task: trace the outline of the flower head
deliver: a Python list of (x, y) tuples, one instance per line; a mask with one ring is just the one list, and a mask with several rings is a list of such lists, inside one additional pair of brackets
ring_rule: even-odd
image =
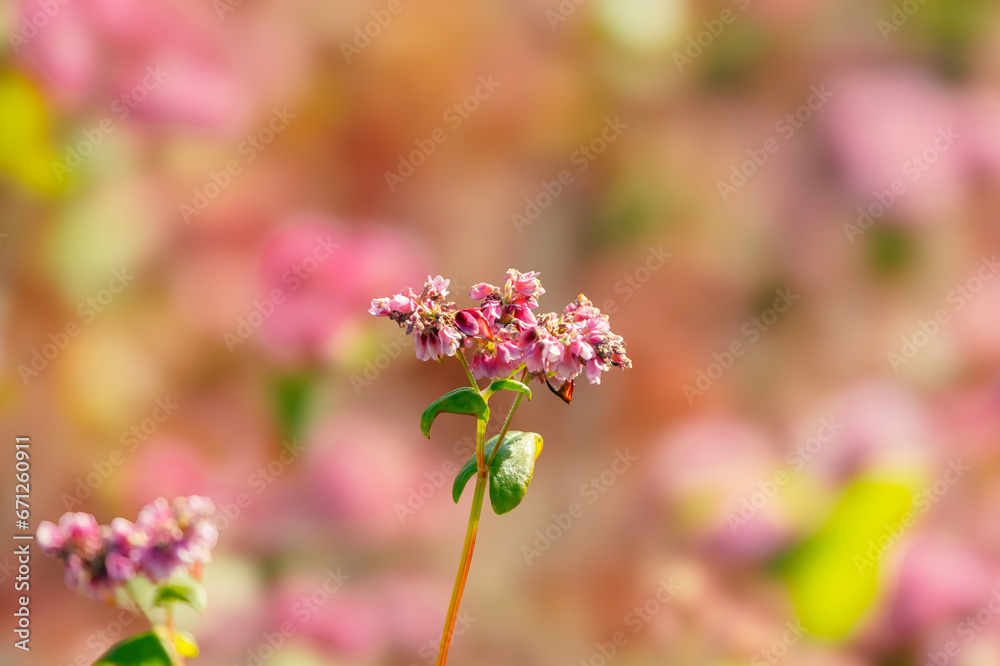
[(459, 349), (468, 348), (471, 352), (470, 369), (475, 379), (512, 377), (523, 367), (532, 377), (547, 383), (554, 379), (560, 386), (558, 392), (568, 403), (574, 379), (584, 371), (590, 384), (600, 383), (602, 375), (612, 367), (631, 368), (622, 337), (611, 331), (608, 317), (582, 294), (559, 315), (552, 313), (536, 316), (538, 297), (545, 293), (537, 273), (508, 269), (503, 287), (481, 282), (470, 289), (470, 297), (480, 302), (477, 307), (459, 310), (454, 303), (445, 301), (449, 282), (441, 277), (430, 278), (419, 295), (407, 289), (392, 297), (372, 300), (371, 315), (388, 317), (415, 335), (416, 356), (422, 360), (438, 359), (460, 353)]
[(123, 518), (115, 518), (110, 525), (99, 525), (93, 515), (82, 513), (63, 514), (57, 525), (44, 520), (38, 527), (37, 540), (44, 554), (61, 558), (65, 564), (65, 581), (68, 587), (93, 598), (114, 603), (116, 591), (141, 573), (155, 583), (209, 561), (219, 533), (213, 522), (214, 508), (210, 499), (196, 496), (178, 498), (171, 504), (161, 497), (142, 509), (135, 524)]
[(409, 288), (389, 298), (377, 298), (372, 301), (369, 313), (376, 316), (385, 316), (406, 329), (407, 333), (415, 336), (416, 356), (421, 360), (437, 360), (445, 356), (455, 355), (463, 339), (463, 335), (456, 326), (456, 307), (454, 303), (446, 301), (450, 281), (440, 276), (428, 277), (422, 292), (418, 295)]
[(60, 518), (58, 526), (45, 520), (39, 526), (37, 537), (43, 553), (63, 559), (66, 564), (65, 579), (67, 586), (95, 599), (112, 602), (117, 587), (135, 577), (137, 560), (136, 541), (133, 535), (134, 526), (129, 522), (119, 518), (109, 526), (100, 526), (92, 515), (84, 513), (68, 513)]
[(504, 286), (500, 288), (487, 283), (481, 283), (473, 286), (470, 292), (470, 298), (482, 301), (480, 307), (489, 322), (509, 323), (516, 320), (530, 326), (536, 325), (536, 320), (531, 310), (538, 308), (537, 297), (545, 293), (538, 278), (539, 273), (533, 271), (522, 273), (514, 269), (508, 269), (505, 278)]
[(178, 572), (211, 561), (211, 550), (218, 539), (218, 531), (213, 521), (214, 507), (210, 499), (197, 496), (176, 498), (171, 504), (161, 497), (141, 510), (136, 524), (146, 534), (147, 540), (140, 562), (141, 571), (154, 582), (168, 578)]

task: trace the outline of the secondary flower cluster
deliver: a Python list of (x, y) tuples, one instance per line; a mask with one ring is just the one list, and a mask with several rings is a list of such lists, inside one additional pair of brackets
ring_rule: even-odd
[(93, 515), (80, 512), (70, 512), (63, 515), (56, 524), (43, 520), (37, 531), (37, 541), (43, 553), (63, 559), (65, 565), (65, 582), (68, 587), (93, 598), (112, 603), (117, 589), (140, 574), (157, 583), (179, 573), (197, 572), (201, 565), (211, 560), (211, 551), (219, 536), (214, 521), (214, 506), (210, 499), (199, 496), (177, 497), (171, 504), (161, 497), (142, 508), (135, 523), (117, 517), (108, 525), (99, 525)]
[(590, 383), (600, 383), (602, 373), (614, 366), (631, 368), (631, 360), (627, 357), (624, 340), (610, 330), (609, 319), (582, 294), (559, 315), (552, 313), (536, 316), (533, 311), (538, 308), (537, 298), (545, 293), (536, 272), (523, 273), (510, 268), (502, 287), (481, 283), (472, 287), (470, 297), (480, 303), (475, 307), (461, 310), (452, 302), (446, 301), (450, 281), (439, 276), (428, 279), (420, 295), (408, 288), (393, 297), (374, 299), (369, 310), (372, 315), (389, 317), (415, 336), (416, 356), (422, 360), (436, 360), (459, 353), (460, 347), (472, 350), (470, 366), (475, 379), (509, 377), (523, 365), (533, 377), (541, 381), (554, 379), (565, 387), (584, 371)]

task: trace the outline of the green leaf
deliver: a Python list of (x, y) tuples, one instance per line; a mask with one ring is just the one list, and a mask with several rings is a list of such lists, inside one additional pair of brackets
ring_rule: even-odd
[(272, 390), (277, 414), (277, 418), (283, 438), (287, 440), (294, 440), (299, 438), (305, 430), (308, 422), (310, 404), (314, 390), (315, 381), (311, 375), (303, 373), (282, 376), (276, 379)]
[(535, 460), (541, 452), (543, 444), (543, 438), (536, 433), (526, 432), (510, 432), (490, 466), (490, 500), (495, 514), (502, 515), (509, 512), (518, 506), (522, 500), (532, 479)]
[(126, 639), (114, 645), (95, 662), (93, 666), (173, 666), (174, 661), (160, 635), (154, 632), (145, 632)]
[(188, 632), (178, 629), (174, 629), (174, 644), (179, 654), (185, 657), (194, 658), (198, 656), (200, 651), (196, 639)]
[[(516, 507), (522, 500), (532, 479), (534, 462), (542, 450), (543, 440), (537, 433), (510, 431), (505, 438), (504, 442), (490, 466), (490, 496), (492, 508), (499, 515), (507, 513)], [(468, 482), (477, 472), (476, 456), (472, 456), (458, 472), (453, 485), (453, 500), (457, 503)], [(485, 458), (489, 459), (497, 444), (497, 437), (493, 437), (485, 445)]]
[[(457, 474), (453, 483), (452, 493), (454, 502), (458, 503), (466, 485), (471, 478), (477, 474), (477, 460), (474, 454), (463, 466)], [(492, 448), (495, 444), (495, 437), (487, 443), (486, 452), (487, 459)]]
[(200, 614), (204, 612), (207, 604), (207, 594), (202, 584), (190, 577), (184, 577), (170, 580), (158, 588), (155, 599), (155, 605), (162, 606), (176, 602), (184, 603)]
[(513, 379), (497, 379), (490, 385), (489, 390), (491, 393), (500, 391), (501, 390), (509, 390), (519, 392), (525, 395), (531, 401), (532, 394), (530, 388), (521, 382)]
[(147, 617), (151, 616), (155, 609), (155, 598), (158, 587), (154, 583), (144, 576), (136, 576), (123, 587), (116, 590), (117, 605), (127, 608), (134, 608)]
[(425, 437), (430, 438), (430, 428), (437, 415), (443, 412), (458, 414), (469, 414), (488, 422), (490, 412), (486, 401), (480, 393), (471, 387), (462, 387), (446, 394), (428, 406), (421, 417), (420, 428)]

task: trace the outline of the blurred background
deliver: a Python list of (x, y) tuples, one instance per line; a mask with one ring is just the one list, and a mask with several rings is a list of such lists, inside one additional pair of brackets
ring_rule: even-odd
[[(500, 282), (507, 267), (542, 272), (541, 311), (559, 310), (582, 291), (607, 312), (628, 346), (634, 370), (608, 373), (602, 386), (579, 385), (571, 407), (541, 389), (520, 409), (514, 427), (542, 432), (546, 444), (524, 504), (502, 519), (486, 510), (451, 656), (453, 664), (990, 665), (1000, 663), (1000, 263), (1000, 7), (987, 0), (560, 0), (466, 3), (449, 0), (351, 2), (236, 0), (9, 0), (0, 8), (0, 274), (0, 406), (11, 469), (15, 434), (32, 437), (32, 523), (74, 510), (130, 519), (154, 497), (204, 493), (219, 507), (221, 539), (205, 575), (211, 602), (205, 617), (181, 617), (203, 643), (198, 665), (432, 664), (464, 535), (471, 492), (453, 505), (450, 480), (472, 451), (472, 421), (441, 418), (429, 442), (417, 430), (423, 406), (465, 380), (458, 363), (424, 364), (394, 324), (366, 315), (369, 302), (442, 273), (461, 305), (474, 282)], [(60, 562), (36, 553), (32, 562), (33, 650), (27, 656), (3, 640), (2, 663), (85, 666), (140, 621), (65, 589)], [(3, 614), (15, 609), (13, 546), (0, 550)]]

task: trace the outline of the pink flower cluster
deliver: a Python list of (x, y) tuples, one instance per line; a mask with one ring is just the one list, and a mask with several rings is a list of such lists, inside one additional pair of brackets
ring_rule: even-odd
[(115, 518), (110, 525), (99, 525), (93, 515), (80, 512), (70, 512), (63, 515), (56, 524), (43, 520), (37, 531), (37, 541), (43, 553), (63, 559), (65, 565), (65, 581), (67, 586), (87, 596), (111, 603), (115, 601), (115, 591), (141, 573), (154, 582), (160, 582), (176, 574), (197, 571), (201, 565), (211, 560), (211, 551), (219, 536), (214, 521), (214, 506), (210, 499), (199, 496), (178, 497), (171, 504), (161, 497), (142, 509), (135, 524), (123, 518)]
[(611, 331), (608, 318), (582, 294), (559, 315), (552, 313), (536, 316), (533, 311), (538, 308), (538, 297), (545, 293), (536, 272), (523, 273), (510, 268), (502, 287), (481, 283), (472, 287), (470, 297), (480, 303), (475, 307), (461, 310), (452, 302), (446, 301), (449, 282), (440, 276), (429, 278), (420, 295), (409, 288), (392, 297), (374, 299), (369, 310), (372, 315), (389, 317), (415, 336), (416, 356), (423, 361), (457, 355), (462, 348), (471, 349), (470, 367), (475, 379), (509, 377), (523, 367), (540, 382), (554, 379), (564, 387), (571, 384), (578, 375), (585, 372), (590, 384), (600, 383), (602, 373), (613, 367), (631, 368), (631, 360), (627, 357), (624, 340)]

